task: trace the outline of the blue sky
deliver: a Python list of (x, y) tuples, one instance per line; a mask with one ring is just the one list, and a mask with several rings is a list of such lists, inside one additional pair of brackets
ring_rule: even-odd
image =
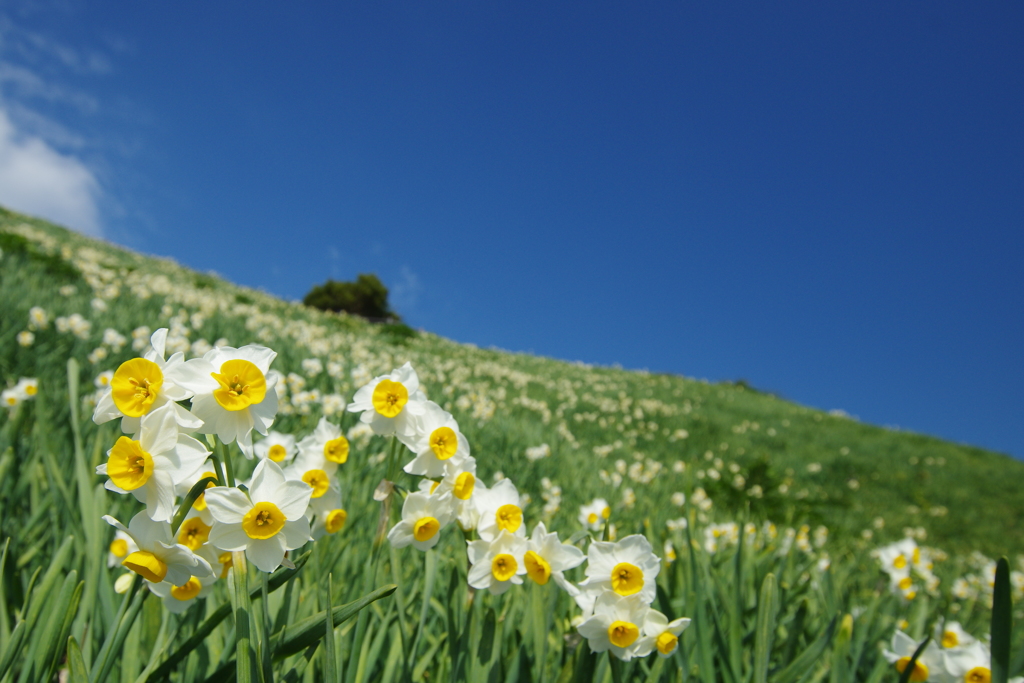
[(392, 289), (395, 306), (409, 323), (457, 340), (556, 357), (720, 379), (740, 379), (798, 402), (1024, 457), (1024, 320), (1024, 40), (1024, 6), (1014, 3), (747, 3), (332, 3), (87, 3), (0, 4), (0, 202), (296, 300), (318, 281), (376, 271)]

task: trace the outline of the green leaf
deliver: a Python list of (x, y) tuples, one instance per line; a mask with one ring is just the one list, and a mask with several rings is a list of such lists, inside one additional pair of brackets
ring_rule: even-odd
[[(279, 660), (298, 653), (317, 642), (323, 635), (324, 624), (327, 617), (325, 610), (285, 628), (272, 639), (274, 659)], [(332, 608), (332, 618), (336, 626), (356, 615), (365, 607), (375, 601), (390, 595), (398, 588), (393, 584), (388, 584), (348, 604)]]
[(1010, 580), (1010, 570), (1007, 558), (1003, 557), (998, 560), (996, 569), (991, 620), (991, 683), (1007, 683), (1009, 676), (1011, 632), (1012, 624), (1012, 602)]
[(764, 579), (760, 593), (755, 631), (754, 656), (754, 683), (767, 683), (767, 679), (771, 656), (778, 606), (778, 596), (777, 583), (774, 574), (770, 573)]
[(213, 477), (204, 477), (194, 484), (179, 506), (178, 510), (172, 520), (172, 536), (176, 537), (179, 528), (199, 496), (203, 494), (210, 483), (217, 485), (217, 479)]
[(252, 610), (251, 601), (248, 589), (248, 575), (246, 558), (243, 551), (233, 551), (232, 556), (232, 566), (230, 570), (231, 588), (231, 603), (234, 616), (236, 661), (236, 674), (238, 683), (251, 683), (255, 680), (254, 671), (254, 652), (251, 641), (250, 616)]
[(333, 574), (329, 574), (326, 591), (326, 605), (324, 622), (325, 628), (325, 633), (323, 637), (324, 651), (324, 672), (325, 680), (331, 682), (338, 681), (337, 660), (335, 649), (333, 609)]
[(493, 643), (496, 626), (496, 615), (492, 607), (486, 613), (477, 653), (477, 657), (480, 664), (483, 665), (491, 661)]
[(916, 667), (916, 662), (931, 640), (931, 636), (927, 636), (917, 647), (899, 678), (899, 683), (908, 683)]
[(3, 680), (18, 654), (20, 653), (27, 627), (25, 621), (19, 621), (11, 632), (5, 648), (0, 656), (0, 680)]
[(810, 670), (813, 665), (832, 641), (839, 619), (839, 615), (835, 615), (826, 629), (817, 639), (773, 679), (773, 683), (791, 683), (797, 680)]
[(69, 672), (68, 683), (88, 683), (88, 674), (81, 650), (74, 637), (69, 636), (67, 646), (67, 657)]

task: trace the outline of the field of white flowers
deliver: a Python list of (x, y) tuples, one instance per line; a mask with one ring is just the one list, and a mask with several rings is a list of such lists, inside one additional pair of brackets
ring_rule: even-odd
[(1021, 499), (1012, 484), (1019, 463), (937, 441), (866, 427), (844, 416), (824, 415), (743, 387), (576, 365), (464, 347), (433, 337), (312, 311), (6, 212), (0, 215), (0, 368), (3, 372), (0, 423), (0, 681), (430, 681), (1007, 681), (1024, 669), (1024, 645), (1011, 628), (1024, 592), (1021, 557), (996, 562), (978, 550), (1008, 554), (1019, 548)]

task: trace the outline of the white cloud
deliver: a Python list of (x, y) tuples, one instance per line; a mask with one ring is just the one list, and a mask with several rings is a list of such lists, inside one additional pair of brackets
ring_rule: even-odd
[(5, 109), (0, 108), (0, 203), (14, 210), (43, 217), (90, 235), (100, 236), (102, 232), (98, 203), (101, 193), (101, 187), (94, 173), (81, 161), (73, 156), (62, 154), (41, 138), (24, 134), (16, 129)]

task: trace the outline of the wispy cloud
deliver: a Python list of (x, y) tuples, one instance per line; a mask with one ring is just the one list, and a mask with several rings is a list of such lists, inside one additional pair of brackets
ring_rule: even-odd
[(41, 138), (23, 134), (16, 130), (5, 111), (0, 107), (0, 203), (23, 212), (41, 216), (88, 234), (99, 236), (102, 232), (98, 204), (101, 193), (101, 187), (94, 173), (83, 163), (73, 156), (61, 154)]

